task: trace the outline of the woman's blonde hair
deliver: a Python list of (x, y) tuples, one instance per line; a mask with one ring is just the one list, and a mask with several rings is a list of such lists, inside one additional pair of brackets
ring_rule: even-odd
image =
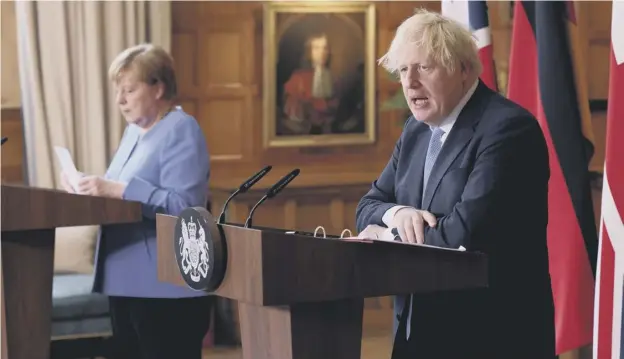
[(482, 71), (482, 66), (478, 54), (478, 48), (475, 40), (470, 31), (461, 24), (438, 13), (419, 8), (414, 15), (404, 21), (397, 29), (396, 34), (389, 48), (388, 52), (379, 59), (379, 64), (392, 73), (396, 73), (400, 64), (397, 55), (401, 49), (407, 46), (414, 46), (423, 48), (428, 56), (437, 64), (441, 65), (450, 73), (455, 72), (457, 64), (470, 68), (479, 77)]
[(157, 83), (162, 83), (164, 88), (163, 99), (168, 100), (173, 100), (177, 95), (177, 86), (173, 59), (165, 50), (158, 46), (151, 44), (140, 44), (129, 48), (120, 53), (112, 62), (109, 68), (108, 73), (109, 79), (116, 83), (122, 74), (128, 71), (132, 71), (137, 75), (139, 80), (148, 84), (153, 85)]

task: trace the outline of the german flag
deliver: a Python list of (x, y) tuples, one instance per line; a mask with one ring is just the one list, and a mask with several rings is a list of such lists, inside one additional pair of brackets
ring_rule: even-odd
[(582, 347), (592, 342), (594, 283), (598, 240), (590, 190), (589, 163), (594, 150), (589, 107), (582, 55), (578, 48), (576, 19), (573, 2), (537, 1), (515, 1), (508, 87), (508, 97), (533, 113), (542, 128), (548, 145), (551, 174), (549, 185), (549, 209), (548, 242), (551, 278), (555, 304), (556, 346), (558, 354)]

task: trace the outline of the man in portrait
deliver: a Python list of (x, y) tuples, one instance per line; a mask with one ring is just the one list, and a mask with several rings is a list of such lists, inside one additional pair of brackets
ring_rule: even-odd
[(325, 34), (317, 34), (308, 38), (305, 44), (302, 66), (294, 71), (284, 85), (284, 103), (285, 125), (295, 132), (303, 134), (326, 134), (332, 132), (332, 125), (339, 102), (337, 94), (337, 89), (329, 67), (331, 54), (328, 38)]

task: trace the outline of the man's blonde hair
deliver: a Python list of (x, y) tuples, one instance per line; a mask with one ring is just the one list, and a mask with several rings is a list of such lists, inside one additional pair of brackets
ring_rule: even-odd
[(450, 73), (455, 71), (457, 65), (470, 68), (479, 77), (482, 71), (482, 66), (478, 54), (478, 48), (475, 40), (469, 30), (461, 24), (438, 13), (419, 8), (414, 15), (404, 21), (397, 29), (396, 34), (389, 48), (388, 52), (379, 59), (379, 64), (392, 73), (396, 73), (401, 65), (398, 61), (397, 55), (401, 48), (408, 46), (414, 46), (423, 48), (432, 61), (442, 66)]
[(173, 60), (171, 56), (165, 50), (158, 46), (151, 44), (141, 44), (122, 51), (112, 62), (109, 68), (108, 73), (109, 79), (115, 83), (119, 80), (120, 76), (127, 71), (132, 71), (137, 75), (139, 80), (150, 85), (158, 83), (162, 83), (164, 88), (163, 99), (168, 100), (174, 99), (177, 95), (177, 86)]

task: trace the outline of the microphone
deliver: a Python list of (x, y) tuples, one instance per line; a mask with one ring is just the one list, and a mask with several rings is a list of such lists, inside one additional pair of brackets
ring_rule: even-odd
[(238, 194), (247, 192), (248, 190), (262, 178), (272, 169), (271, 165), (265, 167), (261, 170), (252, 176), (247, 179), (243, 184), (230, 195), (224, 204), (223, 208), (218, 220), (218, 224), (223, 224), (225, 221), (225, 215), (226, 209), (230, 201)]
[(8, 137), (2, 137), (0, 145), (3, 145), (8, 139)]
[(245, 228), (251, 227), (252, 221), (252, 217), (254, 213), (258, 206), (268, 199), (275, 197), (278, 193), (282, 191), (295, 177), (299, 175), (300, 169), (297, 168), (288, 174), (283, 177), (267, 191), (265, 195), (253, 206), (245, 223)]

